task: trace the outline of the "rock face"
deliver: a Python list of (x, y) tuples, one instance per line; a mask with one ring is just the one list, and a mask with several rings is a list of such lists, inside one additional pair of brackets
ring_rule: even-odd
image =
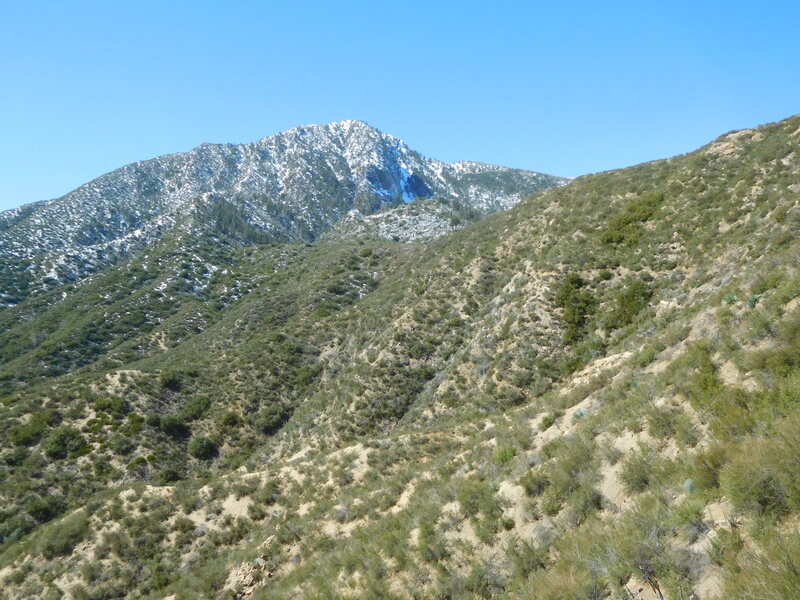
[(15, 283), (13, 288), (0, 282), (0, 299), (11, 305), (21, 292), (19, 281), (27, 279), (32, 287), (49, 278), (61, 282), (80, 278), (171, 232), (195, 234), (223, 228), (260, 241), (313, 240), (352, 210), (366, 216), (421, 198), (441, 198), (454, 201), (480, 215), (507, 208), (535, 191), (567, 183), (568, 179), (527, 171), (471, 162), (445, 163), (423, 157), (399, 139), (382, 133), (360, 121), (346, 121), (299, 127), (246, 145), (204, 144), (187, 153), (173, 154), (127, 165), (86, 184), (58, 199), (36, 203), (0, 213), (0, 261)]

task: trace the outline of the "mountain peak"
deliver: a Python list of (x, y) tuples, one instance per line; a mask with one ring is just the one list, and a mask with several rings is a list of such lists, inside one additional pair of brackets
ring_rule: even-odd
[[(537, 190), (565, 183), (565, 179), (534, 172), (465, 162), (453, 165), (425, 158), (401, 141), (359, 120), (345, 120), (321, 125), (305, 125), (246, 144), (203, 144), (186, 153), (171, 154), (127, 165), (94, 180), (60, 198), (0, 214), (0, 258), (17, 262), (33, 260), (31, 287), (41, 286), (44, 280), (78, 279), (169, 233), (198, 235), (235, 219), (255, 239), (279, 241), (315, 239), (355, 208), (366, 216), (412, 201), (417, 197), (450, 199), (478, 215), (505, 209)], [(0, 289), (0, 301), (18, 296), (19, 291)], [(436, 231), (449, 232), (449, 226)]]
[(300, 125), (284, 131), (262, 138), (259, 142), (282, 136), (305, 135), (310, 133), (317, 134), (350, 134), (356, 132), (369, 132), (377, 135), (386, 136), (383, 132), (363, 121), (348, 119), (346, 120), (337, 121), (326, 123), (315, 123)]

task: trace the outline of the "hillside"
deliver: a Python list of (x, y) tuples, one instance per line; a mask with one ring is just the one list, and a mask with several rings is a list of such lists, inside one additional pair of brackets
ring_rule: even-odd
[[(727, 134), (691, 154), (581, 178), (530, 196), (508, 209), (451, 232), (442, 216), (435, 235), (384, 235), (388, 220), (425, 232), (412, 203), (375, 216), (352, 213), (323, 235), (295, 240), (247, 239), (214, 229), (190, 239), (170, 230), (79, 284), (60, 282), (0, 312), (0, 410), (1, 578), (5, 598), (149, 598), (630, 598), (800, 598), (799, 484), (796, 463), (800, 442), (799, 338), (800, 116), (783, 122)], [(444, 215), (448, 202), (430, 198), (426, 215)]]

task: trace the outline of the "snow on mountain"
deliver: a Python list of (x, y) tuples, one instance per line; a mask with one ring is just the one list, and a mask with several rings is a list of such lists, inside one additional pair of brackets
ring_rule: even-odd
[(59, 198), (0, 213), (0, 266), (8, 272), (0, 281), (0, 302), (11, 303), (21, 290), (3, 289), (12, 278), (15, 286), (23, 273), (32, 283), (47, 277), (60, 281), (77, 279), (171, 232), (195, 233), (234, 214), (273, 240), (313, 240), (353, 210), (367, 216), (410, 202), (419, 197), (451, 199), (481, 214), (505, 209), (537, 190), (564, 184), (566, 179), (528, 171), (470, 162), (445, 163), (423, 157), (399, 139), (382, 133), (362, 122), (350, 120), (321, 125), (304, 125), (250, 144), (204, 144), (186, 153), (172, 154), (127, 165), (100, 177)]

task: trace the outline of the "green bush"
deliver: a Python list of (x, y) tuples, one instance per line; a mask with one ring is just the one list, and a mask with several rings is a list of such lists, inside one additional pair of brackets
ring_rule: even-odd
[(267, 517), (267, 512), (262, 505), (253, 503), (248, 506), (248, 516), (251, 520), (256, 521), (262, 520)]
[(539, 424), (540, 431), (544, 431), (553, 425), (558, 417), (559, 416), (553, 413), (549, 413), (544, 416)]
[(3, 461), (9, 466), (18, 466), (22, 465), (31, 453), (29, 449), (23, 446), (24, 447), (16, 447), (5, 452), (2, 457)]
[(155, 478), (156, 484), (165, 485), (179, 481), (185, 477), (183, 471), (178, 466), (168, 465), (162, 468), (156, 473)]
[(459, 489), (457, 494), (457, 498), (466, 517), (474, 516), (479, 513), (488, 518), (499, 518), (501, 511), (498, 501), (491, 486), (488, 482), (473, 477), (465, 480)]
[(109, 444), (112, 451), (119, 456), (125, 456), (131, 454), (137, 447), (135, 443), (127, 437), (119, 435), (110, 438)]
[(720, 471), (728, 459), (728, 448), (720, 444), (714, 444), (702, 452), (697, 453), (692, 460), (690, 471), (692, 478), (699, 489), (704, 490), (711, 490), (719, 488), (719, 479)]
[(720, 487), (736, 507), (760, 515), (778, 516), (787, 513), (788, 507), (787, 489), (767, 447), (751, 444), (747, 452), (734, 457), (722, 470), (720, 477)]
[(188, 437), (190, 431), (188, 426), (186, 425), (182, 416), (177, 414), (171, 414), (161, 417), (159, 427), (163, 432), (172, 438), (179, 440)]
[(532, 497), (536, 497), (542, 494), (550, 483), (550, 479), (546, 472), (540, 468), (535, 468), (527, 471), (518, 479), (518, 484), (523, 487), (526, 493)]
[(568, 273), (556, 289), (555, 298), (555, 305), (563, 310), (563, 317), (566, 327), (564, 339), (565, 343), (571, 343), (583, 337), (587, 332), (590, 318), (597, 306), (597, 300), (591, 291), (584, 289), (586, 283), (578, 273)]
[(626, 459), (623, 463), (620, 473), (620, 479), (624, 486), (627, 494), (637, 494), (642, 492), (647, 489), (650, 484), (655, 460), (654, 454), (650, 449), (646, 449), (641, 452), (634, 454)]
[(204, 415), (212, 405), (212, 401), (210, 397), (199, 394), (193, 394), (188, 400), (182, 409), (181, 414), (184, 419), (190, 421), (198, 419)]
[(174, 371), (168, 369), (162, 370), (159, 375), (159, 383), (163, 389), (178, 391), (182, 388), (182, 379), (180, 374)]
[(603, 501), (603, 497), (598, 490), (589, 485), (582, 485), (571, 494), (568, 503), (567, 519), (573, 526), (577, 526), (584, 522), (592, 515), (602, 508)]
[(686, 499), (676, 507), (674, 509), (674, 521), (689, 544), (694, 543), (701, 534), (708, 530), (708, 526), (704, 520), (703, 516), (705, 505), (705, 500), (695, 497), (691, 497)]
[(527, 540), (522, 539), (514, 543), (509, 545), (507, 555), (511, 568), (514, 579), (521, 580), (525, 580), (533, 573), (546, 567), (548, 554), (546, 547), (537, 546), (533, 543)]
[(539, 600), (583, 600), (605, 597), (604, 587), (591, 572), (582, 565), (569, 564), (560, 561), (551, 568), (538, 570), (532, 574), (529, 581), (524, 586), (524, 595), (519, 596), (523, 598)]
[(218, 452), (218, 444), (213, 440), (203, 435), (198, 435), (191, 439), (188, 446), (188, 452), (194, 457), (201, 460), (210, 460), (217, 456)]
[(255, 429), (265, 435), (271, 435), (278, 431), (288, 419), (290, 415), (290, 411), (285, 406), (279, 402), (273, 402), (261, 409), (255, 416), (252, 422)]
[(491, 598), (503, 592), (504, 589), (502, 576), (495, 570), (491, 564), (484, 561), (477, 561), (463, 583), (465, 590), (472, 593), (474, 598)]
[(166, 566), (159, 561), (154, 561), (150, 566), (150, 577), (148, 581), (148, 587), (155, 590), (160, 589), (169, 584), (172, 579), (172, 574)]
[(563, 497), (559, 490), (551, 487), (546, 489), (542, 495), (540, 502), (540, 509), (545, 515), (554, 516), (559, 513), (563, 505)]
[(65, 506), (63, 499), (54, 495), (49, 495), (42, 498), (37, 497), (27, 502), (24, 507), (27, 513), (39, 523), (43, 523), (56, 517), (64, 510)]
[(39, 442), (47, 428), (57, 425), (61, 422), (62, 416), (57, 410), (49, 408), (44, 410), (39, 410), (32, 413), (28, 422), (23, 424), (11, 427), (9, 434), (10, 439), (12, 443), (18, 446), (32, 446)]
[(142, 456), (138, 456), (132, 460), (127, 464), (126, 469), (130, 472), (142, 472), (146, 470), (148, 466), (148, 460)]
[(677, 429), (679, 416), (682, 412), (677, 409), (669, 407), (654, 407), (647, 416), (650, 434), (657, 438), (669, 438), (674, 436)]
[(39, 442), (47, 426), (42, 423), (29, 422), (25, 424), (10, 428), (9, 437), (12, 443), (18, 446), (29, 446), (34, 445)]
[(721, 567), (735, 564), (736, 557), (743, 547), (744, 543), (737, 530), (720, 528), (716, 531), (716, 535), (711, 541), (711, 546), (709, 549), (709, 557), (714, 564)]
[(648, 304), (652, 295), (652, 291), (646, 283), (639, 279), (627, 277), (620, 287), (614, 291), (612, 307), (605, 318), (603, 324), (607, 330), (614, 330), (630, 324)]
[(646, 497), (627, 512), (616, 527), (611, 541), (609, 554), (614, 558), (608, 566), (619, 581), (624, 581), (632, 574), (645, 581), (656, 594), (656, 597), (662, 597), (661, 589), (666, 579), (676, 571), (675, 556), (670, 544), (674, 531), (672, 526), (668, 506), (659, 499), (652, 497)]
[(492, 458), (494, 463), (501, 467), (505, 465), (516, 456), (516, 448), (509, 445), (503, 445), (495, 449), (492, 454)]
[(123, 398), (114, 396), (110, 397), (102, 397), (95, 400), (94, 403), (95, 410), (99, 412), (105, 412), (118, 418), (124, 417), (130, 410), (129, 403)]
[(90, 532), (88, 518), (82, 510), (65, 518), (62, 522), (55, 524), (41, 536), (38, 547), (39, 552), (46, 558), (50, 559), (71, 553), (75, 546)]
[(611, 218), (601, 234), (601, 242), (608, 244), (622, 244), (633, 247), (637, 245), (644, 229), (642, 224), (651, 218), (664, 199), (663, 194), (659, 192), (649, 192), (628, 202), (619, 213)]
[(562, 437), (563, 445), (555, 459), (547, 464), (548, 475), (553, 487), (557, 488), (564, 496), (568, 496), (582, 484), (594, 476), (596, 472), (595, 453), (595, 447), (593, 441), (579, 438)]
[(48, 438), (44, 443), (43, 450), (48, 457), (56, 459), (65, 459), (68, 455), (84, 451), (87, 447), (87, 443), (83, 436), (78, 430), (73, 427), (64, 425), (56, 429)]
[[(795, 531), (790, 532), (775, 532), (770, 538), (770, 542), (759, 551), (749, 551), (740, 557), (736, 569), (730, 570), (723, 592), (725, 598), (779, 599), (800, 598), (800, 535)], [(731, 553), (735, 555), (737, 543), (734, 541)]]
[(419, 539), (418, 550), (421, 557), (426, 563), (436, 564), (441, 562), (449, 556), (450, 552), (444, 539), (436, 530), (431, 523), (425, 521), (419, 525)]
[(779, 271), (771, 271), (770, 273), (760, 276), (753, 284), (751, 288), (751, 294), (755, 296), (760, 296), (777, 287), (781, 283), (782, 279), (785, 275)]
[(173, 530), (182, 533), (187, 533), (193, 531), (196, 527), (195, 523), (191, 519), (184, 517), (178, 517), (175, 521), (173, 525)]
[(279, 501), (281, 494), (281, 489), (279, 481), (275, 479), (268, 479), (258, 491), (253, 494), (252, 498), (254, 503), (259, 503), (265, 505), (272, 505)]

